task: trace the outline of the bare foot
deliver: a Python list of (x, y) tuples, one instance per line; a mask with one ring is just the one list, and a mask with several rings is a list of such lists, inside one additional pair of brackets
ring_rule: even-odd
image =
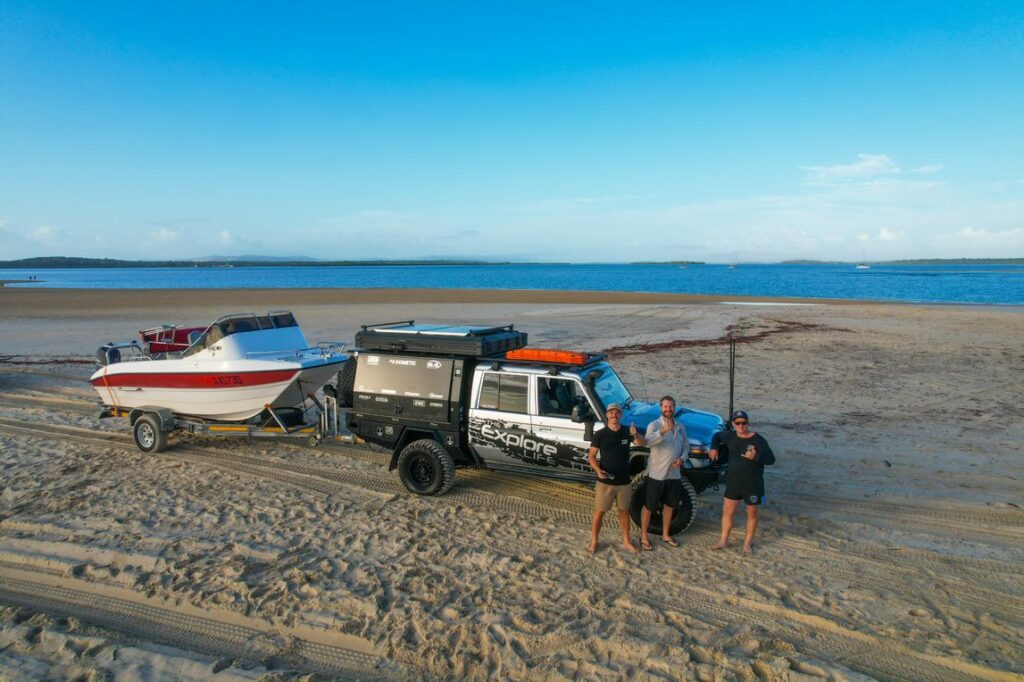
[(635, 553), (639, 553), (639, 549), (631, 542), (623, 542), (623, 546), (628, 552)]
[(744, 545), (742, 550), (744, 554), (745, 554), (749, 555), (753, 553), (752, 546), (748, 545)]
[(588, 550), (590, 555), (593, 556), (595, 553), (598, 547), (598, 543), (596, 542), (592, 542), (589, 546)]
[(727, 543), (721, 542), (711, 547), (712, 550), (722, 550), (726, 548), (727, 547)]

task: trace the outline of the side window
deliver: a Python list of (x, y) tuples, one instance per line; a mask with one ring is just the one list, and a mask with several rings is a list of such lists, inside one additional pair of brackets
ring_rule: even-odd
[(482, 382), (480, 397), (478, 406), (480, 409), (497, 410), (499, 403), (499, 375), (495, 373), (489, 372), (484, 374)]
[(577, 404), (581, 396), (578, 385), (575, 381), (567, 379), (547, 377), (538, 377), (538, 412), (540, 416), (571, 417), (573, 407)]
[(491, 372), (486, 372), (483, 377), (478, 408), (483, 409), (496, 410), (517, 413), (527, 413), (528, 377), (521, 375), (515, 375)]

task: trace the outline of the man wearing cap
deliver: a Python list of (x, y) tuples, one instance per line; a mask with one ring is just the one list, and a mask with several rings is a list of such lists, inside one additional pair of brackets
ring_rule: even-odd
[(715, 462), (720, 457), (727, 457), (728, 466), (723, 504), (721, 540), (713, 549), (720, 550), (726, 547), (734, 522), (734, 517), (741, 500), (746, 503), (747, 521), (743, 553), (752, 553), (752, 544), (758, 522), (758, 509), (764, 498), (764, 488), (763, 471), (765, 466), (774, 464), (775, 456), (764, 437), (750, 429), (748, 413), (738, 409), (730, 416), (734, 430), (724, 434), (720, 440), (718, 448), (712, 447), (710, 457)]
[(676, 404), (673, 397), (665, 395), (660, 402), (661, 417), (649, 424), (646, 433), (646, 442), (650, 450), (648, 462), (645, 505), (641, 514), (641, 545), (644, 550), (653, 549), (647, 535), (652, 513), (660, 509), (662, 514), (662, 542), (676, 548), (679, 544), (672, 538), (669, 532), (674, 509), (682, 502), (683, 490), (681, 479), (681, 469), (688, 458), (689, 443), (684, 425), (675, 419)]
[(629, 503), (631, 491), (631, 483), (629, 472), (630, 444), (645, 445), (644, 441), (632, 423), (628, 431), (621, 426), (622, 408), (618, 403), (612, 403), (607, 406), (606, 417), (607, 426), (594, 433), (589, 450), (589, 463), (596, 473), (599, 480), (596, 486), (595, 508), (592, 520), (592, 534), (588, 552), (594, 555), (598, 546), (598, 538), (604, 516), (612, 508), (613, 500), (618, 508), (623, 547), (628, 551), (635, 553), (639, 550), (631, 541), (629, 529)]

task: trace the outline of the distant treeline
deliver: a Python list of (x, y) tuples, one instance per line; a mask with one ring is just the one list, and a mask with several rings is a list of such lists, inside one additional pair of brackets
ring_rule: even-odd
[(15, 269), (82, 268), (178, 268), (185, 267), (208, 268), (241, 267), (274, 267), (377, 266), (463, 265), (506, 265), (511, 263), (501, 262), (458, 260), (379, 260), (333, 261), (302, 260), (296, 261), (225, 260), (200, 260), (136, 261), (102, 258), (56, 257), (37, 257), (7, 261), (0, 261), (0, 268)]
[[(915, 259), (880, 261), (863, 261), (870, 264), (879, 265), (1011, 265), (1024, 264), (1024, 258), (960, 258), (958, 259)], [(786, 260), (781, 264), (803, 264), (814, 265), (827, 264), (834, 265), (851, 263), (853, 261), (829, 261), (807, 260)]]
[(702, 265), (706, 263), (702, 261), (676, 260), (672, 260), (668, 261), (641, 261), (631, 262), (630, 265)]
[(1010, 265), (1008, 264), (1017, 265), (1024, 264), (1024, 258), (961, 258), (957, 259), (917, 259), (885, 261), (884, 264), (897, 265)]
[[(265, 267), (384, 266), (420, 266), (443, 265), (457, 266), (504, 265), (524, 265), (530, 262), (466, 260), (340, 260), (336, 261), (316, 260), (190, 260), (141, 261), (101, 258), (60, 257), (37, 257), (0, 262), (0, 268), (13, 269), (100, 268), (186, 268)], [(963, 258), (959, 259), (920, 259), (867, 262), (877, 265), (1024, 265), (1024, 258), (987, 259), (983, 258)], [(673, 260), (669, 261), (640, 261), (628, 263), (632, 265), (705, 265), (704, 261)], [(849, 263), (840, 261), (788, 260), (781, 263), (788, 265), (800, 264), (813, 265), (829, 264), (833, 265)], [(569, 264), (545, 262), (544, 265), (564, 265)]]

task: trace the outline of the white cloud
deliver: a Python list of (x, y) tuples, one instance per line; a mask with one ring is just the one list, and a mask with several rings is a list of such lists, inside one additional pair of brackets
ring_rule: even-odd
[(585, 196), (531, 201), (522, 204), (500, 207), (500, 210), (518, 212), (559, 211), (581, 209), (596, 206), (655, 199), (656, 195), (648, 194), (623, 194), (619, 195), (595, 196)]
[(368, 220), (388, 222), (401, 221), (416, 217), (412, 214), (389, 210), (367, 209), (357, 211), (355, 215), (359, 218)]
[[(973, 225), (939, 234), (934, 239), (935, 244), (951, 257), (997, 257), (1001, 255), (1016, 256), (1024, 252), (1024, 227), (986, 228), (979, 228)], [(990, 216), (988, 219), (996, 223), (1000, 216)]]
[(60, 235), (60, 231), (48, 225), (42, 225), (28, 232), (27, 236), (29, 240), (46, 244), (54, 243)]
[(991, 242), (1019, 239), (1024, 235), (1024, 228), (1015, 228), (1006, 230), (992, 231), (977, 228), (969, 225), (958, 232), (957, 236), (962, 238), (976, 241)]
[(874, 235), (863, 233), (856, 236), (857, 240), (863, 242), (892, 242), (901, 240), (906, 238), (906, 234), (902, 231), (897, 232), (883, 227)]
[(155, 231), (150, 233), (150, 237), (155, 241), (163, 243), (169, 243), (178, 241), (182, 236), (183, 232), (180, 228), (176, 229), (161, 227)]
[(918, 174), (929, 174), (937, 172), (943, 169), (945, 167), (940, 164), (927, 164), (913, 169), (911, 172)]
[(812, 180), (819, 182), (829, 182), (861, 180), (888, 175), (899, 175), (902, 171), (889, 156), (884, 154), (858, 154), (856, 162), (849, 164), (841, 164), (829, 166), (802, 166), (801, 169), (807, 171), (810, 175)]
[(219, 235), (220, 241), (222, 245), (229, 246), (233, 245), (234, 241), (232, 235), (230, 231), (225, 229), (221, 231)]

